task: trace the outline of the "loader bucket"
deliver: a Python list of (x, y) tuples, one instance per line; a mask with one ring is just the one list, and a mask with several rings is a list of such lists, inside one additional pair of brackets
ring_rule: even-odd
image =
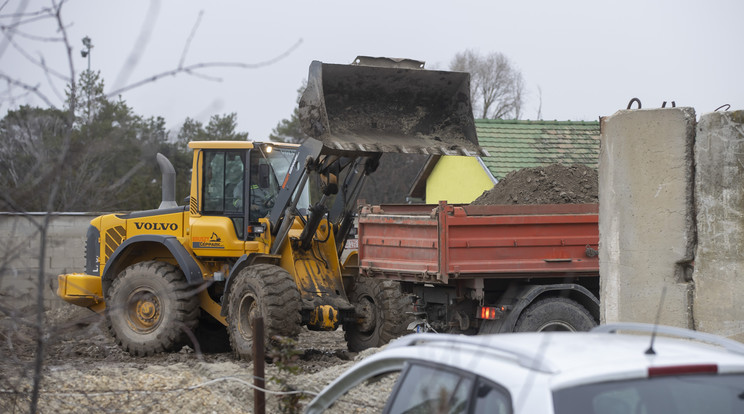
[(401, 65), (394, 67), (330, 64), (314, 61), (310, 65), (307, 87), (300, 100), (299, 113), (303, 131), (311, 137), (321, 141), (327, 149), (343, 152), (387, 152), (456, 155), (487, 155), (478, 145), (470, 99), (469, 73), (438, 71), (408, 68)]

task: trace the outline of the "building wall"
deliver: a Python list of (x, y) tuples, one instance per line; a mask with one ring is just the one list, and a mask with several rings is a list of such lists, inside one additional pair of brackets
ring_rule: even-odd
[(46, 214), (35, 214), (25, 215), (1, 213), (0, 218), (0, 283), (0, 305), (19, 310), (36, 305), (39, 285), (43, 286), (44, 302), (47, 309), (62, 302), (55, 295), (57, 274), (84, 271), (85, 237), (89, 222), (98, 214), (56, 214), (49, 216), (45, 248), (42, 253), (41, 231), (47, 218)]
[(470, 203), (487, 190), (491, 189), (494, 184), (490, 177), (476, 157), (458, 156), (443, 156), (438, 162), (427, 179), (426, 190), (426, 204), (435, 204), (443, 200), (453, 204), (459, 204)]

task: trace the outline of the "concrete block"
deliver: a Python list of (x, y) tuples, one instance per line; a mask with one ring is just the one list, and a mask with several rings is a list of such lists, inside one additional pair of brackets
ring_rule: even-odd
[(716, 112), (703, 115), (697, 127), (697, 137), (695, 147), (696, 172), (695, 181), (698, 242), (693, 277), (695, 288), (693, 307), (694, 318), (697, 329), (744, 341), (744, 242), (744, 110), (730, 112)]
[[(660, 323), (683, 327), (691, 327), (689, 271), (694, 252), (693, 175), (693, 148), (695, 129), (695, 113), (693, 108), (671, 108), (648, 110), (623, 110), (601, 120), (601, 146), (599, 167), (600, 243), (600, 283), (601, 317), (604, 322), (629, 321), (652, 323), (660, 310)], [(663, 289), (667, 291), (664, 303), (660, 303)]]

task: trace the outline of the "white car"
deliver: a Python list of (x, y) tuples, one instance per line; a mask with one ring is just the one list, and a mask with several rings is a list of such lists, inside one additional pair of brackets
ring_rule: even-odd
[[(713, 335), (683, 329), (643, 324), (602, 325), (590, 332), (552, 332), (467, 336), (425, 333), (402, 337), (379, 352), (362, 360), (326, 387), (306, 408), (307, 413), (335, 412), (432, 413), (553, 413), (557, 414), (596, 413), (620, 414), (717, 413), (744, 413), (744, 344)], [(650, 333), (645, 335), (615, 333), (620, 330)]]

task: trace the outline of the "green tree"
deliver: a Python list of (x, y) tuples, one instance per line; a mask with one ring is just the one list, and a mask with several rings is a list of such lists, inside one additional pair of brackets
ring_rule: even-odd
[(204, 129), (202, 123), (191, 118), (187, 117), (179, 130), (177, 137), (177, 143), (179, 148), (185, 151), (189, 150), (188, 149), (188, 143), (194, 140), (198, 140), (205, 135)]
[(18, 109), (11, 111), (0, 121), (0, 195), (0, 211), (46, 211), (50, 187), (49, 186), (56, 171), (53, 166), (58, 164), (58, 157), (62, 150), (63, 138), (70, 128), (69, 121), (66, 112), (55, 109), (46, 109), (22, 106)]
[[(289, 119), (282, 119), (273, 130), (269, 137), (271, 141), (279, 142), (298, 143), (298, 144), (303, 142), (307, 139), (307, 135), (302, 131), (299, 119), (299, 107), (296, 105)], [(296, 102), (299, 103), (301, 97), (306, 87), (306, 81), (303, 81), (302, 86), (297, 91), (298, 94)]]
[(76, 123), (90, 123), (96, 115), (108, 101), (104, 94), (104, 83), (100, 76), (100, 71), (85, 70), (80, 75), (75, 92), (69, 85), (66, 91), (66, 109), (74, 108)]
[(177, 140), (179, 148), (187, 149), (188, 141), (205, 140), (211, 141), (216, 140), (247, 140), (249, 132), (237, 132), (236, 113), (222, 115), (212, 115), (206, 127), (201, 122), (188, 117), (183, 123), (177, 135)]
[[(86, 71), (81, 74), (76, 88), (81, 94), (69, 93), (65, 110), (33, 108), (26, 106), (10, 112), (0, 121), (0, 167), (8, 173), (0, 175), (0, 188), (5, 209), (13, 211), (46, 211), (54, 177), (59, 179), (59, 186), (52, 207), (54, 211), (91, 211), (140, 210), (158, 207), (160, 199), (159, 173), (155, 158), (157, 151), (177, 159), (181, 156), (175, 143), (169, 142), (164, 119), (160, 117), (144, 118), (138, 115), (122, 100), (109, 100), (103, 93), (103, 82), (97, 73)], [(181, 177), (179, 188), (185, 195), (188, 177)], [(67, 116), (70, 109), (74, 109), (74, 117), (71, 122)], [(58, 159), (61, 153), (66, 155), (64, 160)]]
[(236, 112), (224, 115), (215, 115), (211, 116), (209, 122), (204, 129), (205, 135), (204, 140), (247, 140), (249, 133), (247, 132), (236, 132), (237, 124), (236, 119), (237, 115)]

